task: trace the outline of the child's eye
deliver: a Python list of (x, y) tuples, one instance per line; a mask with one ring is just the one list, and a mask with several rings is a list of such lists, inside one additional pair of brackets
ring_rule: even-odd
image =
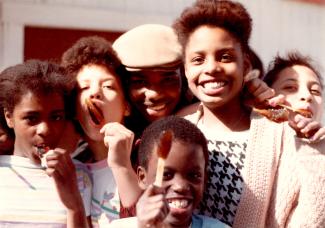
[(320, 90), (312, 89), (311, 92), (313, 95), (321, 96), (322, 92)]
[(162, 83), (167, 84), (171, 84), (178, 83), (178, 81), (179, 81), (177, 76), (175, 75), (173, 76), (165, 76), (165, 77), (162, 81)]
[(297, 91), (297, 87), (296, 86), (292, 86), (288, 85), (289, 86), (285, 86), (284, 85), (283, 90), (289, 92), (293, 92)]
[(139, 86), (137, 87), (141, 86), (145, 86), (146, 85), (146, 81), (141, 79), (134, 79), (136, 80), (131, 80), (130, 83), (131, 86)]
[(23, 116), (23, 120), (24, 120), (28, 123), (26, 124), (32, 125), (37, 123), (38, 119), (38, 117), (36, 116), (25, 116), (24, 118)]
[(191, 62), (195, 65), (200, 65), (200, 64), (204, 63), (205, 59), (204, 58), (200, 56), (195, 56), (197, 57), (192, 58)]
[(115, 88), (111, 85), (103, 85), (102, 87), (105, 89), (112, 89)]
[(52, 120), (56, 121), (60, 121), (65, 119), (65, 116), (62, 114), (56, 114), (51, 117), (52, 119)]
[(169, 180), (173, 178), (173, 174), (171, 172), (165, 171), (164, 170), (163, 179), (164, 180), (166, 180), (164, 181)]
[(79, 85), (78, 88), (80, 90), (84, 90), (89, 88), (89, 86), (90, 85), (86, 84), (83, 83)]
[(227, 53), (223, 54), (220, 56), (220, 61), (226, 63), (232, 62), (234, 58), (233, 56)]
[(191, 181), (196, 182), (196, 183), (201, 181), (202, 179), (202, 174), (199, 172), (190, 172), (188, 176)]

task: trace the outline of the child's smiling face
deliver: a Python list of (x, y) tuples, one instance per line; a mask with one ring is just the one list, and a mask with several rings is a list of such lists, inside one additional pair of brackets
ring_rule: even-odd
[(297, 65), (293, 65), (295, 66), (285, 68), (277, 74), (277, 79), (273, 82), (272, 87), (275, 90), (276, 94), (283, 94), (287, 103), (291, 106), (296, 109), (301, 109), (310, 111), (313, 115), (313, 119), (319, 121), (321, 120), (323, 106), (322, 89), (321, 84), (316, 74), (309, 68), (305, 66)]
[[(167, 223), (174, 226), (188, 226), (191, 222), (191, 218), (193, 211), (198, 205), (202, 198), (204, 189), (205, 169), (206, 164), (204, 154), (201, 146), (195, 144), (187, 143), (174, 139), (172, 143), (172, 146), (168, 156), (165, 162), (164, 175), (162, 187), (165, 189), (165, 198), (169, 206), (170, 211), (165, 221)], [(147, 186), (153, 183), (155, 179), (158, 158), (155, 152), (153, 153), (148, 163), (148, 168), (142, 181), (143, 185)], [(156, 147), (155, 145), (153, 149), (155, 151)]]
[(130, 99), (133, 104), (150, 123), (156, 120), (171, 114), (175, 109), (180, 99), (181, 91), (181, 83), (180, 72), (177, 70), (168, 70), (170, 71), (162, 70), (145, 70), (141, 71), (131, 72), (131, 76), (129, 82), (129, 89)]
[(239, 98), (239, 94), (242, 89), (245, 71), (248, 65), (246, 57), (245, 57), (240, 44), (231, 33), (224, 29), (219, 27), (207, 26), (200, 26), (190, 36), (187, 44), (185, 48), (185, 72), (188, 82), (189, 87), (193, 93), (205, 106), (213, 108), (221, 107), (222, 106), (235, 98)]

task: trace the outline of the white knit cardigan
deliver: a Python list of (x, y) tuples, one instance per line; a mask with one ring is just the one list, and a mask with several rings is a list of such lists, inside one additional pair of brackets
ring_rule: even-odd
[[(305, 140), (296, 137), (294, 131), (285, 123), (275, 123), (252, 112), (250, 129), (244, 169), (243, 173), (244, 183), (244, 187), (239, 206), (238, 206), (234, 222), (233, 227), (248, 228), (271, 227), (325, 227), (325, 139), (318, 143), (310, 144)], [(185, 116), (185, 118), (196, 124), (202, 115), (202, 108), (196, 112)]]

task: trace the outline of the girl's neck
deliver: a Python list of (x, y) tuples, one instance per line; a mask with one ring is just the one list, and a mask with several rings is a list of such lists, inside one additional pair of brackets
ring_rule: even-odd
[(94, 161), (100, 161), (107, 158), (108, 154), (108, 148), (105, 146), (103, 141), (95, 141), (88, 139), (87, 138), (87, 142), (89, 147), (93, 154), (93, 157)]
[(221, 131), (233, 132), (234, 131), (243, 131), (249, 129), (250, 123), (250, 114), (249, 110), (239, 103), (240, 104), (234, 105), (235, 104), (229, 105), (224, 105), (220, 107), (213, 109), (207, 107), (203, 104), (203, 115), (201, 119), (203, 126)]

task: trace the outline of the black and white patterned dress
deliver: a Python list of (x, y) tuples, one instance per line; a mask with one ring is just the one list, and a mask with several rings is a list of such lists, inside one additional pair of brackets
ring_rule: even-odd
[(200, 214), (219, 219), (221, 221), (231, 226), (232, 226), (243, 189), (243, 175), (242, 177), (248, 138), (248, 131), (238, 132), (232, 132), (228, 134), (223, 133), (220, 135), (204, 132), (204, 129), (198, 125), (205, 134), (208, 141), (209, 156), (208, 177), (206, 186), (203, 198), (197, 212)]

